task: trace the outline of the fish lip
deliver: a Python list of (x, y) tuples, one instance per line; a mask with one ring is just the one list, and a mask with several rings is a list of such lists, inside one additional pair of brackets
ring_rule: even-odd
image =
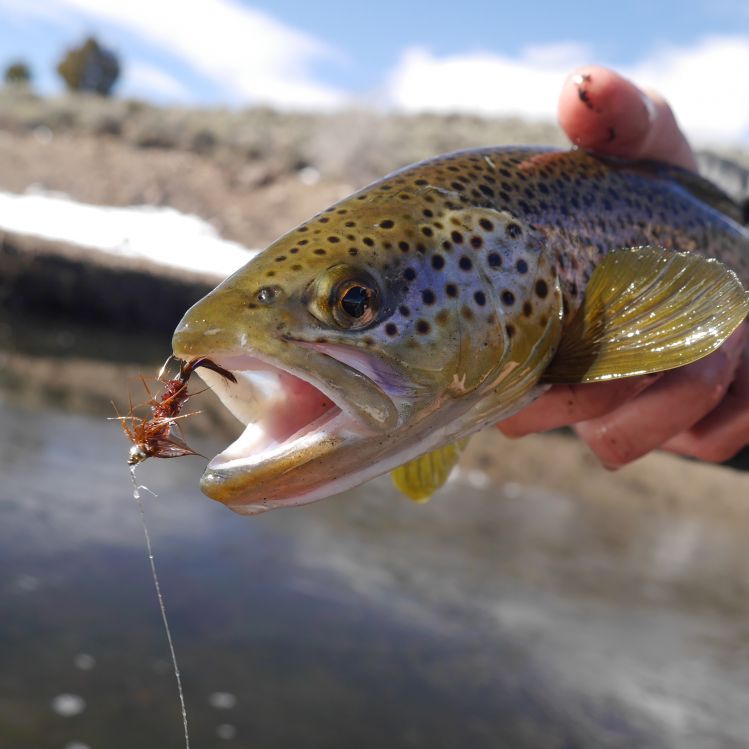
[[(241, 351), (210, 354), (211, 360), (234, 375), (239, 383), (233, 384), (211, 370), (198, 369), (198, 374), (214, 391), (223, 404), (246, 427), (240, 436), (210, 460), (201, 480), (201, 490), (208, 496), (243, 514), (254, 514), (269, 508), (264, 499), (266, 489), (271, 490), (277, 475), (303, 467), (309, 460), (331, 452), (343, 442), (352, 445), (379, 433), (360, 417), (355, 404), (342, 397), (342, 391), (330, 389), (323, 380), (308, 371), (300, 372), (296, 368), (256, 351)], [(316, 394), (325, 396), (333, 404), (308, 421), (300, 421), (296, 428), (275, 444), (267, 438), (272, 431), (276, 401), (281, 410), (297, 403), (304, 409), (305, 401)], [(265, 372), (277, 380), (271, 387), (269, 406), (255, 378)], [(291, 494), (273, 501), (272, 506), (291, 506), (310, 501), (300, 494)], [(301, 396), (290, 394), (285, 388), (303, 383)], [(245, 398), (256, 401), (255, 407), (241, 408)], [(349, 367), (345, 363), (335, 360), (336, 366)], [(361, 377), (371, 381), (366, 374), (359, 373)], [(335, 359), (320, 352), (327, 359)], [(313, 389), (305, 392), (305, 386)], [(253, 421), (253, 409), (257, 418)]]

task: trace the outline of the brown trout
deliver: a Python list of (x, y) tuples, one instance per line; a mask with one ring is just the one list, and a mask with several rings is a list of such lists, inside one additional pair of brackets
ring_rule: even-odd
[(174, 355), (180, 358), (208, 357), (237, 378), (236, 384), (207, 370), (200, 374), (246, 428), (240, 438), (210, 462), (200, 483), (205, 494), (244, 514), (315, 501), (392, 470), (396, 484), (413, 499), (425, 499), (445, 481), (469, 435), (529, 405), (551, 382), (590, 382), (666, 370), (692, 362), (715, 350), (749, 313), (749, 233), (738, 222), (735, 204), (715, 187), (692, 173), (659, 163), (615, 161), (575, 150), (565, 152), (538, 148), (471, 150), (439, 157), (396, 172), (336, 204), (281, 237), (188, 311), (173, 336)]

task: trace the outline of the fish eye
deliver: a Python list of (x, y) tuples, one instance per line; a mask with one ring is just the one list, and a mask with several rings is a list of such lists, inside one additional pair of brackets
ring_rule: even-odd
[(365, 315), (371, 307), (371, 290), (361, 285), (353, 285), (346, 289), (343, 293), (340, 299), (340, 304), (344, 312), (353, 318), (358, 319)]
[(309, 312), (324, 324), (347, 330), (360, 330), (366, 328), (376, 320), (382, 305), (382, 293), (375, 277), (366, 270), (345, 264), (339, 264), (326, 269), (312, 281), (305, 294)]
[(333, 305), (334, 317), (339, 324), (348, 328), (356, 328), (366, 326), (373, 320), (377, 310), (378, 295), (375, 289), (359, 281), (349, 281), (340, 284), (334, 293)]

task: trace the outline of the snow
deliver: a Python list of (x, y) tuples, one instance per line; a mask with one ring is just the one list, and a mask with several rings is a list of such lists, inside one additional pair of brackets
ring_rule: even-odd
[(149, 206), (113, 207), (79, 203), (62, 194), (29, 189), (23, 195), (0, 191), (0, 229), (66, 243), (115, 256), (143, 259), (156, 264), (209, 275), (221, 280), (236, 270), (257, 254), (237, 243), (221, 239), (213, 226), (197, 216), (179, 212), (174, 208)]

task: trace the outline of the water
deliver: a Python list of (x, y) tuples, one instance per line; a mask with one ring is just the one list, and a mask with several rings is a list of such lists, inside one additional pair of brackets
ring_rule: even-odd
[[(570, 468), (577, 446), (561, 437), (546, 438), (529, 462), (517, 457), (527, 448), (488, 436), (447, 492), (425, 507), (408, 504), (383, 480), (323, 503), (253, 518), (240, 518), (202, 496), (197, 487), (203, 460), (147, 461), (137, 478), (160, 494), (143, 498), (182, 673), (193, 747), (477, 747), (741, 747), (749, 734), (749, 514), (746, 475), (677, 463), (687, 485), (710, 495), (677, 501), (660, 485), (675, 462), (654, 462), (621, 478)], [(125, 460), (128, 445), (99, 402), (69, 410), (87, 399), (36, 389), (33, 397), (12, 387), (0, 391), (0, 746), (9, 749), (153, 749), (183, 745), (179, 703)], [(215, 452), (222, 444), (196, 440), (202, 452)], [(554, 467), (532, 461), (553, 449)], [(73, 391), (82, 375), (60, 385)]]

